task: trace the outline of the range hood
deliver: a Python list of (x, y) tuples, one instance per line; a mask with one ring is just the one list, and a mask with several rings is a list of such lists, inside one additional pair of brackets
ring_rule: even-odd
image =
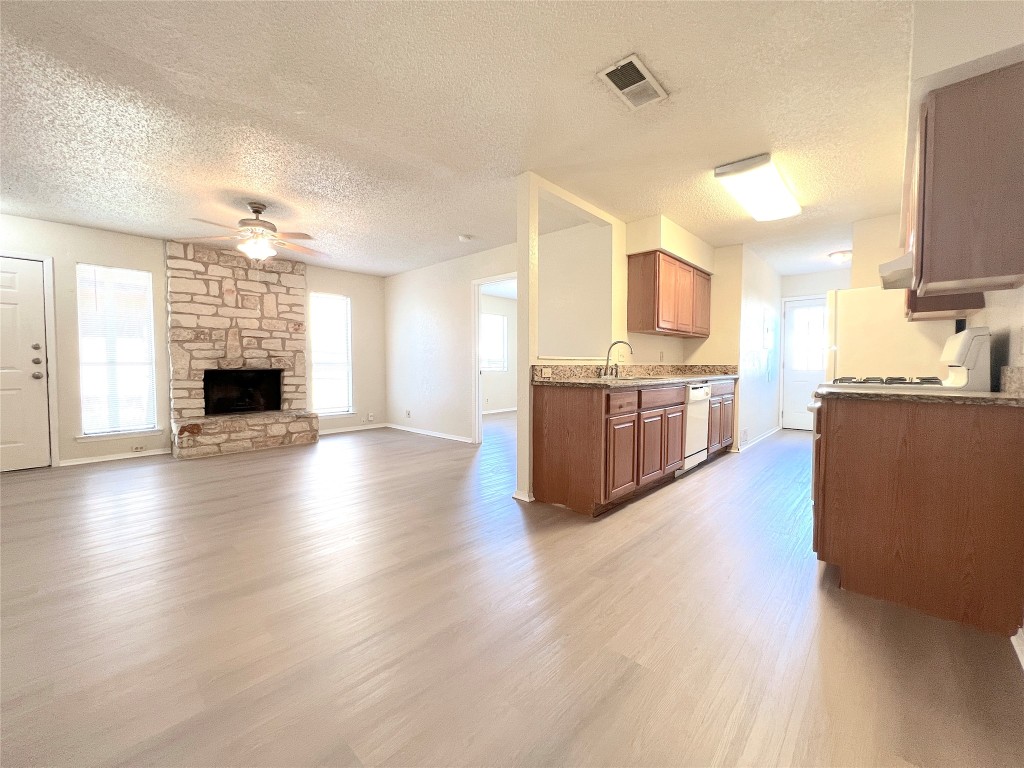
[(913, 281), (913, 253), (907, 253), (895, 259), (880, 264), (878, 268), (883, 289), (911, 289)]

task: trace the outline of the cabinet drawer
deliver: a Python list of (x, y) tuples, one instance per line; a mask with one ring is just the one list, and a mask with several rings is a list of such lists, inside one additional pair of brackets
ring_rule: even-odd
[(728, 381), (717, 381), (711, 383), (711, 396), (730, 395), (735, 392), (735, 381), (730, 380)]
[(638, 393), (635, 389), (623, 392), (617, 392), (609, 393), (607, 397), (607, 414), (612, 415), (635, 412), (638, 408)]
[(685, 401), (685, 387), (680, 386), (678, 387), (666, 387), (641, 390), (639, 399), (640, 407), (644, 409), (651, 408), (683, 404)]

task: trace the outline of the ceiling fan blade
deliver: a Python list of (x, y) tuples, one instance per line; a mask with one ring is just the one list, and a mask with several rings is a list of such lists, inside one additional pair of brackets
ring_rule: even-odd
[(276, 236), (281, 239), (294, 240), (309, 240), (313, 239), (311, 235), (300, 232), (279, 232)]
[(174, 240), (174, 242), (183, 243), (204, 243), (218, 241), (232, 241), (240, 239), (236, 234), (231, 236), (213, 236), (184, 238), (178, 238)]
[(275, 247), (279, 247), (298, 253), (311, 256), (315, 256), (329, 258), (327, 254), (292, 243), (284, 241), (275, 241)]
[(231, 226), (225, 225), (207, 220), (196, 218), (191, 219), (191, 220), (225, 229), (236, 230), (238, 226)]

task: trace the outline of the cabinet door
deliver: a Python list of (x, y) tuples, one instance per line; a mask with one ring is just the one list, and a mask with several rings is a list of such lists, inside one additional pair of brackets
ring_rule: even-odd
[(697, 336), (708, 336), (710, 332), (710, 276), (698, 270), (693, 270), (694, 275), (693, 294), (693, 312), (692, 333)]
[(629, 495), (636, 489), (637, 453), (637, 429), (638, 417), (636, 413), (606, 418), (606, 501), (612, 501)]
[(661, 478), (664, 474), (665, 408), (651, 411), (642, 411), (639, 416), (639, 444), (638, 481), (641, 485)]
[(684, 457), (685, 417), (685, 406), (676, 406), (665, 409), (664, 444), (664, 470), (666, 474), (682, 467)]
[(695, 270), (687, 264), (676, 262), (675, 268), (677, 273), (676, 288), (676, 316), (677, 330), (684, 333), (692, 333), (693, 323), (694, 308), (693, 304), (694, 294), (694, 276)]
[(708, 450), (709, 454), (721, 449), (722, 445), (721, 441), (722, 413), (722, 397), (715, 397), (710, 399), (709, 416), (709, 443)]
[(671, 257), (664, 254), (659, 254), (658, 287), (658, 328), (666, 330), (678, 330), (677, 312), (678, 314), (677, 299), (679, 270), (677, 268), (679, 262)]
[(727, 447), (733, 443), (734, 417), (734, 397), (727, 396), (722, 398), (721, 419), (721, 443), (723, 447)]
[(935, 90), (928, 96), (924, 140), (923, 217), (920, 223), (921, 272), (918, 293), (923, 296), (1008, 289), (1024, 284), (1024, 217), (1021, 213), (1024, 196), (1024, 151), (1024, 61)]

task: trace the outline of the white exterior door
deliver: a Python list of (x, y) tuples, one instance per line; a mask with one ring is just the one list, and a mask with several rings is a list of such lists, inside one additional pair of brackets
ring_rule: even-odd
[(48, 466), (51, 462), (50, 455), (43, 275), (42, 262), (0, 257), (0, 470), (9, 470)]
[(814, 417), (807, 410), (815, 388), (824, 382), (828, 345), (826, 304), (824, 297), (818, 298), (784, 300), (783, 376), (783, 399), (782, 428), (812, 430)]

